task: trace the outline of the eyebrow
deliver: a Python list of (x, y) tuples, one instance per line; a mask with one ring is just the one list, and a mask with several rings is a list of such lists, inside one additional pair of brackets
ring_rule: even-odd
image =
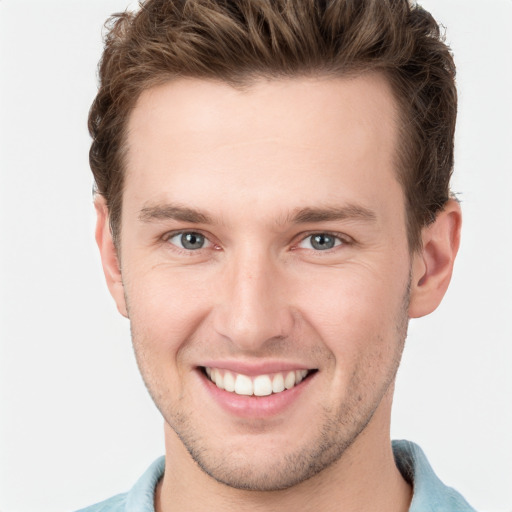
[[(350, 204), (339, 207), (335, 206), (329, 207), (310, 207), (298, 208), (277, 222), (278, 225), (315, 223), (344, 220), (359, 220), (375, 222), (377, 218), (376, 214), (371, 210), (362, 206)], [(158, 204), (143, 207), (139, 214), (139, 220), (143, 222), (149, 222), (161, 220), (174, 220), (196, 224), (215, 224), (211, 216), (201, 210), (174, 204)]]
[(374, 222), (378, 219), (375, 212), (365, 207), (359, 205), (349, 204), (349, 205), (318, 208), (308, 207), (297, 209), (294, 211), (291, 217), (286, 218), (285, 223), (290, 222), (295, 224), (310, 223), (344, 220), (360, 220)]
[(210, 216), (196, 209), (191, 208), (178, 205), (164, 204), (166, 205), (158, 205), (146, 206), (142, 208), (139, 214), (139, 220), (143, 222), (151, 222), (157, 220), (174, 220), (192, 223), (195, 224), (213, 224), (212, 220)]

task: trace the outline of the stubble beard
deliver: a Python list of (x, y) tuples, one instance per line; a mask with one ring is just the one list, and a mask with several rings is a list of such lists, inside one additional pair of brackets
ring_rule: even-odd
[(336, 410), (322, 407), (323, 418), (314, 441), (301, 445), (271, 462), (267, 461), (260, 467), (256, 467), (245, 453), (239, 457), (228, 449), (222, 454), (212, 454), (208, 441), (200, 435), (194, 425), (194, 419), (175, 404), (170, 405), (162, 394), (158, 396), (141, 359), (135, 334), (132, 327), (132, 337), (137, 361), (147, 389), (167, 424), (175, 433), (193, 460), (202, 471), (220, 483), (239, 490), (260, 491), (266, 492), (283, 490), (297, 485), (315, 476), (341, 459), (343, 455), (369, 424), (387, 392), (393, 386), (407, 335), (410, 282), (410, 277), (396, 321), (396, 340), (394, 353), (386, 375), (378, 388), (371, 393), (372, 400), (366, 402), (361, 399), (361, 390), (365, 383), (356, 377), (351, 384), (354, 392), (348, 394), (349, 398), (339, 405)]
[(256, 465), (250, 459), (250, 454), (244, 453), (241, 458), (228, 449), (220, 456), (212, 456), (207, 447), (207, 443), (195, 434), (194, 428), (188, 418), (175, 417), (167, 422), (179, 438), (195, 463), (200, 467), (202, 471), (220, 483), (239, 490), (266, 492), (279, 491), (291, 488), (315, 476), (339, 460), (371, 420), (376, 408), (375, 406), (363, 421), (356, 422), (357, 418), (351, 417), (347, 422), (347, 417), (351, 412), (343, 413), (349, 407), (341, 407), (333, 418), (331, 410), (323, 409), (324, 417), (321, 428), (314, 441), (305, 445), (301, 445), (293, 451), (271, 461), (267, 460)]

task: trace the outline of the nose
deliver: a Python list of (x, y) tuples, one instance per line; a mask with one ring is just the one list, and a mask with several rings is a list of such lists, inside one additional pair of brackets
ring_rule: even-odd
[(237, 254), (227, 263), (222, 281), (219, 285), (219, 292), (214, 313), (214, 325), (217, 333), (226, 339), (239, 351), (256, 354), (268, 351), (268, 346), (279, 340), (289, 337), (293, 328), (294, 318), (288, 295), (284, 270), (279, 268), (279, 264), (266, 254)]

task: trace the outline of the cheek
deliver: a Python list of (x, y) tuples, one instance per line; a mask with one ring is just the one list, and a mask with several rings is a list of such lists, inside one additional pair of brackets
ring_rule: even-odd
[(192, 272), (183, 272), (162, 268), (155, 268), (135, 275), (127, 274), (125, 281), (125, 287), (127, 299), (128, 311), (134, 337), (147, 343), (151, 343), (151, 349), (156, 355), (173, 353), (177, 355), (180, 349), (187, 343), (203, 320), (208, 315), (209, 293), (201, 276)]
[(373, 358), (378, 359), (385, 359), (392, 356), (398, 343), (402, 341), (403, 334), (397, 326), (401, 325), (403, 316), (407, 290), (407, 278), (403, 275), (395, 275), (394, 279), (390, 278), (391, 273), (373, 271), (365, 267), (355, 267), (332, 270), (328, 276), (318, 272), (302, 282), (301, 303), (300, 309), (307, 323), (311, 325), (336, 358), (348, 364), (355, 364), (356, 360)]
[[(407, 280), (401, 275), (391, 279), (385, 270), (373, 270), (354, 265), (338, 269), (333, 269), (329, 272), (312, 272), (303, 274), (300, 285), (295, 288), (294, 293), (297, 300), (301, 302), (305, 311), (309, 311), (312, 321), (318, 322), (322, 325), (344, 325), (348, 328), (353, 324), (365, 323), (369, 328), (373, 325), (380, 325), (388, 319), (392, 318), (398, 307), (402, 303)], [(357, 325), (360, 330), (362, 325)]]
[(141, 374), (154, 401), (166, 417), (168, 408), (177, 408), (181, 399), (187, 396), (188, 390), (184, 384), (190, 369), (187, 356), (194, 347), (194, 337), (207, 313), (205, 297), (199, 293), (200, 287), (193, 279), (178, 279), (176, 273), (165, 271), (151, 271), (140, 274), (126, 276), (125, 287), (134, 351)]

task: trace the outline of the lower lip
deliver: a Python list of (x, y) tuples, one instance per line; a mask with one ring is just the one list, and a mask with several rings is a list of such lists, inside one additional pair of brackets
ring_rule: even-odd
[(268, 418), (279, 414), (294, 404), (299, 398), (302, 393), (306, 391), (312, 381), (316, 376), (316, 372), (310, 375), (299, 384), (288, 390), (266, 396), (252, 396), (240, 395), (220, 389), (211, 381), (207, 378), (201, 370), (197, 370), (207, 391), (220, 406), (228, 412), (233, 415), (245, 418)]

